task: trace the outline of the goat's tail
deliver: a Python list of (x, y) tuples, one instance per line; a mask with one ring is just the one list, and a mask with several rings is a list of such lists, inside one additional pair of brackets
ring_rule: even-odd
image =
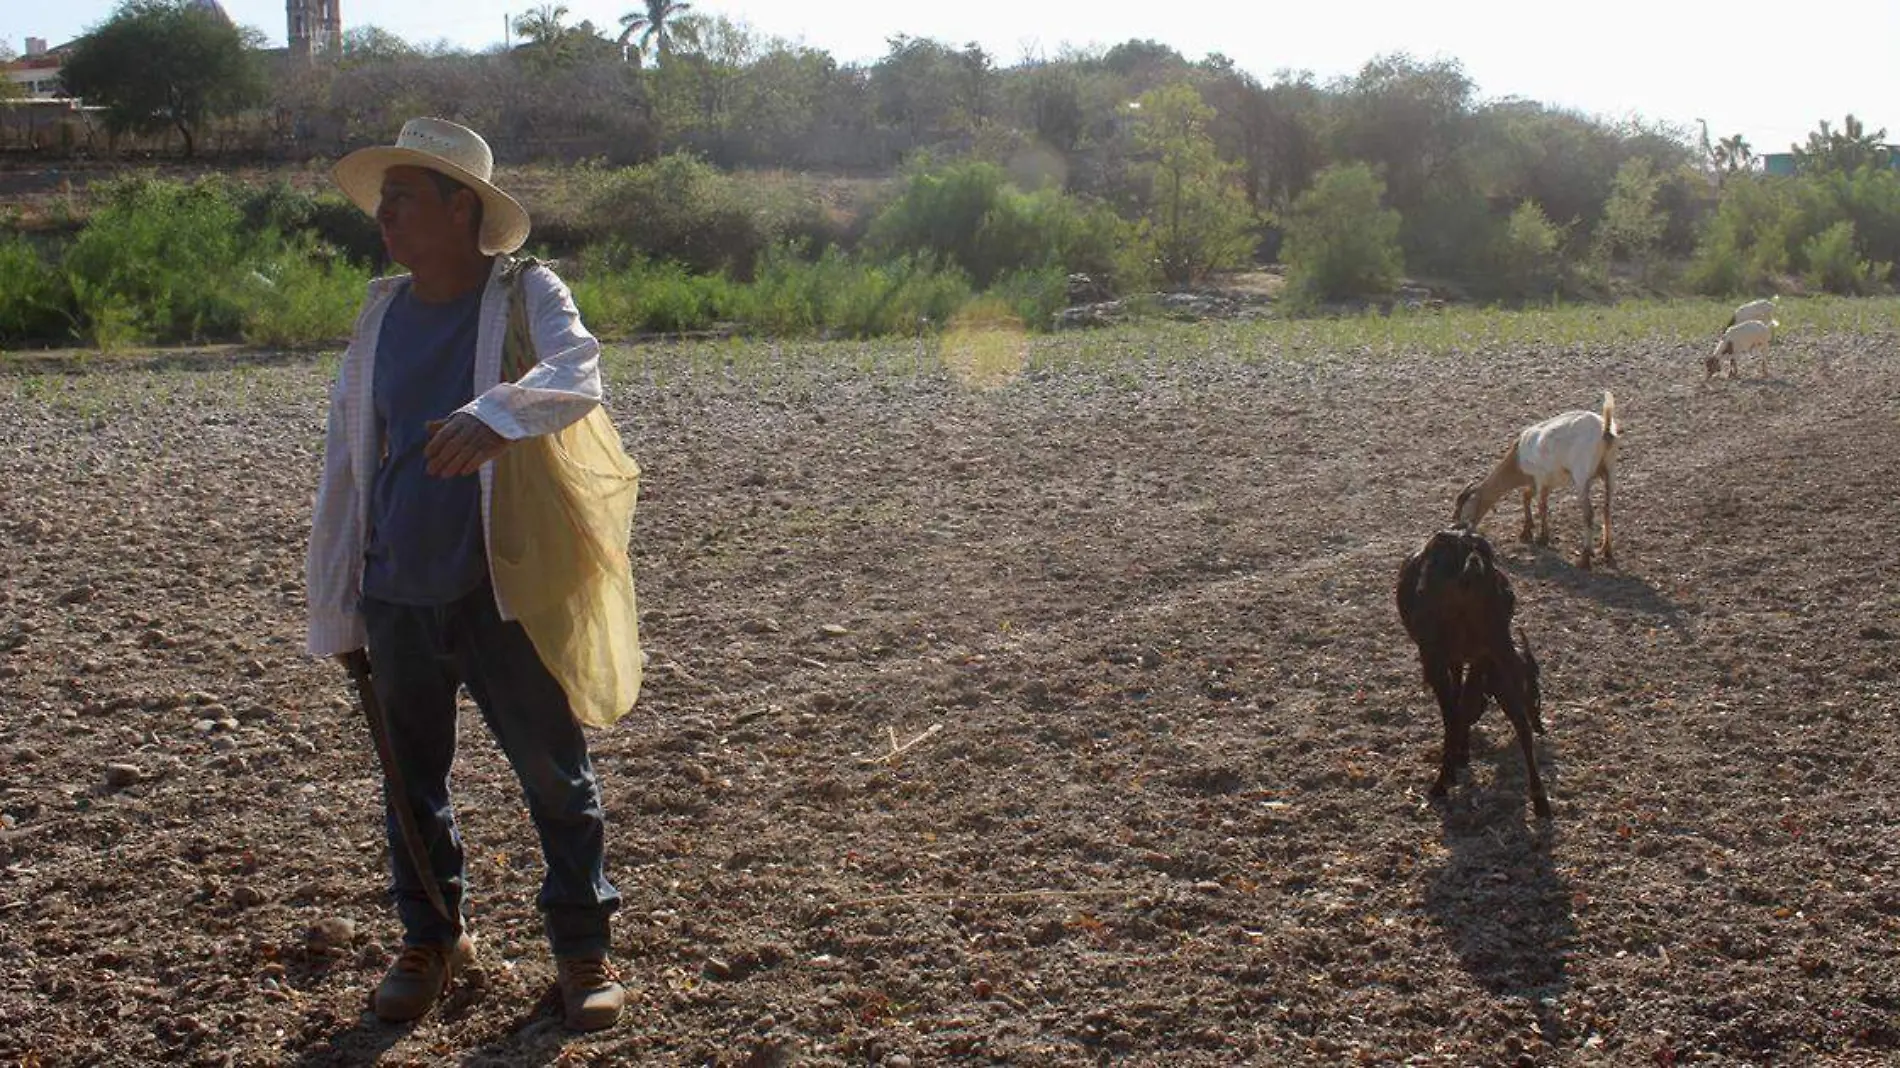
[(1601, 417), (1603, 424), (1603, 438), (1613, 440), (1619, 436), (1619, 429), (1615, 416), (1615, 399), (1613, 393), (1605, 390), (1601, 411)]

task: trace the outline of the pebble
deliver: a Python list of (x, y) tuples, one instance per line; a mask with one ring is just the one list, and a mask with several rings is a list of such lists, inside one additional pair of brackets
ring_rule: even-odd
[(341, 952), (354, 943), (356, 936), (356, 926), (353, 920), (343, 917), (333, 916), (321, 919), (312, 924), (305, 933), (305, 945), (308, 952), (317, 956), (326, 956)]
[(267, 899), (263, 892), (247, 884), (241, 884), (231, 890), (231, 900), (240, 908), (251, 908), (263, 904)]
[(820, 634), (826, 637), (840, 637), (849, 635), (850, 631), (845, 627), (841, 625), (833, 623), (827, 623), (819, 627)]
[(143, 770), (136, 765), (125, 763), (110, 763), (105, 766), (105, 783), (108, 788), (115, 790), (124, 789), (140, 782), (144, 776)]

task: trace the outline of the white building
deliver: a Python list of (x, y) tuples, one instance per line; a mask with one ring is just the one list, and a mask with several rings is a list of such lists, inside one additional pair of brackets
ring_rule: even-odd
[(64, 45), (57, 49), (49, 49), (44, 38), (27, 37), (25, 41), (25, 51), (21, 57), (3, 66), (6, 81), (23, 89), (23, 95), (29, 99), (55, 99), (65, 95), (59, 77), (63, 54), (71, 45)]

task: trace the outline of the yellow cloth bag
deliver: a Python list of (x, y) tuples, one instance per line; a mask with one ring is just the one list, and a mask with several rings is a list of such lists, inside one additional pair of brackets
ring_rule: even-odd
[[(576, 720), (588, 727), (608, 727), (633, 707), (641, 685), (644, 658), (638, 643), (637, 608), (628, 549), (638, 488), (639, 468), (623, 449), (619, 435), (604, 407), (599, 407), (557, 433), (518, 440), (495, 460), (490, 527), (492, 579), (505, 602), (525, 629), (544, 665), (563, 687)], [(503, 376), (513, 382), (537, 362), (519, 275), (533, 260), (512, 267), (510, 305), (503, 361)]]

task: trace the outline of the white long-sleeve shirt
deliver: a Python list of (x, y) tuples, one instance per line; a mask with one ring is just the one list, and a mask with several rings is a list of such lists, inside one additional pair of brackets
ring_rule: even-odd
[[(309, 609), (308, 651), (325, 657), (365, 647), (366, 639), (359, 603), (371, 492), (382, 448), (372, 395), (374, 365), (384, 313), (405, 278), (393, 277), (373, 280), (331, 393), (322, 473), (315, 500), (306, 577)], [(566, 285), (547, 267), (529, 267), (521, 277), (538, 363), (513, 384), (500, 381), (509, 300), (508, 287), (502, 276), (504, 261), (498, 257), (483, 293), (479, 315), (473, 383), (475, 399), (458, 411), (472, 414), (506, 440), (554, 433), (583, 417), (603, 399), (598, 341), (584, 328)], [(485, 542), (489, 537), (494, 467), (491, 462), (479, 470)], [(497, 592), (497, 607), (504, 620), (515, 616)]]

